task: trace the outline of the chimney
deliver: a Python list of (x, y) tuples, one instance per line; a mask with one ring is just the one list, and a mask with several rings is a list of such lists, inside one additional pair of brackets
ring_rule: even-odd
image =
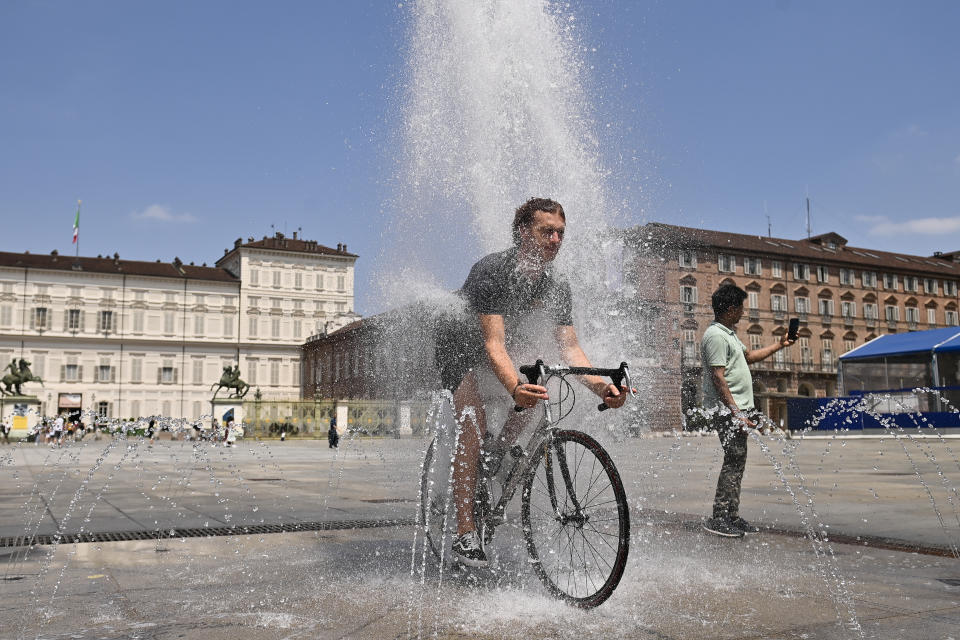
[(240, 247), (242, 244), (242, 238), (237, 238), (235, 241), (234, 247), (235, 249)]
[(343, 245), (342, 251), (346, 253), (347, 251), (347, 246), (345, 242)]
[(338, 243), (337, 246), (337, 251), (340, 252), (342, 251), (342, 243)]
[(297, 240), (297, 231), (294, 231), (292, 237), (295, 240)]
[(249, 238), (248, 236), (248, 243), (250, 243), (254, 242), (254, 237), (250, 236)]

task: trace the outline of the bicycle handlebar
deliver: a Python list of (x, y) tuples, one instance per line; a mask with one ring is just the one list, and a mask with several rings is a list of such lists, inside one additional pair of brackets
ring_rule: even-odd
[[(626, 380), (628, 393), (635, 396), (630, 382), (629, 367), (626, 362), (622, 362), (618, 368), (576, 367), (562, 365), (554, 366), (546, 366), (541, 359), (532, 365), (524, 365), (520, 367), (520, 373), (526, 376), (530, 384), (537, 384), (541, 378), (550, 375), (594, 375), (610, 378), (613, 384), (619, 388)], [(598, 411), (603, 411), (611, 408), (603, 402), (598, 405)], [(525, 408), (515, 405), (514, 410), (519, 413)]]

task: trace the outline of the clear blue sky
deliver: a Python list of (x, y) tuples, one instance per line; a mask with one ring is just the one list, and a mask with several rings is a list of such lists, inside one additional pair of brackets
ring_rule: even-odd
[[(358, 253), (357, 311), (373, 312), (368, 278), (384, 237), (384, 204), (390, 197), (408, 7), (399, 2), (18, 2), (0, 2), (0, 251), (69, 252), (76, 199), (82, 198), (81, 253), (213, 263), (236, 238), (302, 228), (305, 236)], [(960, 85), (958, 79), (960, 3), (776, 1), (707, 2), (574, 2), (591, 71), (590, 86), (614, 199), (628, 204), (630, 222), (663, 221), (747, 233), (766, 233), (765, 202), (776, 236), (804, 236), (803, 199), (810, 191), (814, 232), (837, 231), (857, 245), (923, 254), (960, 248)]]

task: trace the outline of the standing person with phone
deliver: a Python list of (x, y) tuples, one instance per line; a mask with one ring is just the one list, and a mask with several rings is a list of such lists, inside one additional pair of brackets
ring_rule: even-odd
[(704, 333), (701, 345), (703, 369), (702, 385), (704, 409), (713, 415), (713, 424), (717, 431), (724, 453), (724, 457), (718, 480), (712, 516), (702, 524), (705, 531), (722, 537), (741, 538), (747, 533), (758, 533), (759, 529), (739, 516), (739, 507), (742, 481), (747, 455), (747, 430), (757, 427), (757, 414), (754, 403), (752, 377), (748, 365), (762, 360), (783, 348), (792, 345), (796, 338), (786, 332), (777, 343), (755, 350), (748, 350), (736, 335), (734, 328), (743, 315), (747, 292), (731, 283), (719, 287), (711, 299), (715, 319)]

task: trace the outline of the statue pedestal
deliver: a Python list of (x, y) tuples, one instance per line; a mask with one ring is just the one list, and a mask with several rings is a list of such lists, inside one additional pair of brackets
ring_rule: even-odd
[[(243, 410), (243, 399), (239, 398), (216, 398), (211, 401), (211, 413), (213, 418), (215, 418), (220, 425), (225, 425), (229, 416), (229, 412), (233, 410), (233, 415), (232, 419), (234, 423), (240, 424), (244, 421)], [(223, 418), (227, 414), (227, 419)]]
[(40, 401), (36, 396), (16, 395), (7, 395), (0, 400), (0, 418), (6, 424), (11, 426), (10, 438), (23, 439), (34, 429), (40, 421)]

